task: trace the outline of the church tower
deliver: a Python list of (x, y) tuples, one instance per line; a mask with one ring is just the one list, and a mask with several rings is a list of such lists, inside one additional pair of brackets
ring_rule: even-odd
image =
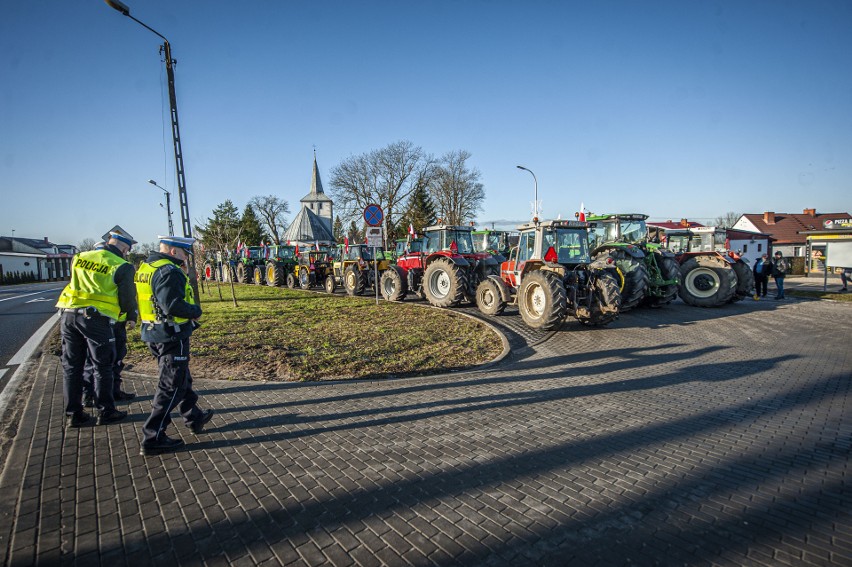
[(316, 152), (314, 149), (314, 156), (312, 176), (310, 193), (300, 200), (303, 207), (308, 209), (322, 219), (327, 226), (329, 234), (332, 232), (333, 214), (333, 201), (324, 193), (317, 165), (316, 156)]

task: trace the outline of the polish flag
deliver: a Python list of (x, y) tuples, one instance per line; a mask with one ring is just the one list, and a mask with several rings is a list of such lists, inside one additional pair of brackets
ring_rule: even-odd
[(299, 253), (299, 249), (298, 242), (295, 247), (294, 254), (296, 256), (298, 256), (300, 252)]
[(349, 250), (349, 241), (348, 236), (345, 236), (344, 239), (344, 249), (346, 254), (348, 254)]
[(585, 221), (586, 219), (586, 212), (584, 206), (584, 205), (581, 201), (581, 204), (579, 214), (579, 221)]
[(413, 227), (413, 224), (410, 224), (409, 227), (409, 234), (413, 240), (414, 239), (416, 238), (416, 233)]

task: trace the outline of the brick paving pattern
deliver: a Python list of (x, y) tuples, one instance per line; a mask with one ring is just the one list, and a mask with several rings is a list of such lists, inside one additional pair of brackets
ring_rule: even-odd
[(139, 455), (139, 429), (150, 408), (154, 379), (130, 375), (125, 384), (141, 396), (129, 405), (131, 418), (112, 426), (63, 431), (61, 372), (56, 357), (42, 357), (31, 398), (0, 486), (1, 543), (8, 565), (331, 565), (335, 566), (414, 565), (852, 565), (852, 501), (848, 481), (852, 437), (850, 305), (824, 301), (744, 302), (710, 311), (677, 304), (660, 310), (634, 310), (606, 329), (585, 328), (571, 320), (555, 333), (531, 333), (512, 313), (490, 320), (505, 329), (514, 350), (505, 361), (486, 370), (403, 380), (305, 384), (199, 382), (203, 405), (217, 411), (207, 430), (197, 437), (175, 422), (188, 447), (180, 453), (146, 458)]

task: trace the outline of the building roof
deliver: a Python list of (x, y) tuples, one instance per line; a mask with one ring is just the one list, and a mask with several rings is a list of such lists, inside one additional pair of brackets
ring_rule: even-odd
[(303, 206), (283, 235), (282, 240), (289, 242), (302, 242), (311, 243), (316, 242), (334, 244), (335, 240), (324, 219), (319, 216), (308, 208)]
[(674, 230), (688, 228), (703, 227), (706, 225), (692, 221), (688, 221), (684, 219), (678, 221), (666, 220), (668, 221), (646, 221), (646, 225), (649, 226), (662, 228), (666, 230)]
[(747, 214), (743, 215), (758, 231), (772, 235), (776, 240), (776, 244), (783, 244), (804, 243), (807, 238), (801, 232), (824, 229), (825, 222), (840, 218), (849, 218), (849, 213), (817, 213), (815, 209), (805, 209), (802, 214), (765, 212), (760, 214)]
[(317, 162), (315, 153), (314, 158), (310, 193), (301, 199), (299, 201), (303, 203), (312, 202), (333, 202), (323, 191), (320, 175), (318, 171)]

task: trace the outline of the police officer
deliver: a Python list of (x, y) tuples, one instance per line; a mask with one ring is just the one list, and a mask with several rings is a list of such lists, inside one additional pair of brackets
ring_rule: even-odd
[(189, 370), (190, 335), (197, 326), (202, 313), (201, 308), (195, 302), (189, 279), (180, 266), (189, 261), (194, 239), (174, 236), (159, 236), (159, 252), (153, 252), (140, 266), (135, 277), (141, 323), (141, 336), (157, 359), (160, 370), (158, 388), (153, 400), (151, 414), (143, 426), (142, 455), (153, 455), (175, 450), (185, 445), (182, 439), (168, 438), (165, 430), (171, 422), (170, 412), (176, 407), (192, 432), (198, 435), (214, 413), (212, 409), (203, 411), (197, 407), (198, 396), (192, 388), (192, 380)]
[(137, 311), (136, 292), (133, 281), (134, 269), (123, 257), (135, 242), (131, 237), (112, 231), (104, 248), (80, 253), (72, 259), (71, 280), (62, 292), (56, 305), (61, 311), (62, 363), (64, 374), (64, 400), (68, 427), (79, 427), (89, 422), (92, 417), (83, 408), (83, 371), (88, 353), (94, 366), (94, 389), (98, 426), (123, 420), (128, 413), (116, 409), (113, 394), (113, 365), (115, 361), (114, 324), (130, 315), (134, 326)]
[[(115, 351), (115, 361), (113, 365), (113, 397), (115, 401), (127, 401), (135, 398), (135, 394), (123, 391), (121, 387), (122, 380), (121, 375), (124, 365), (123, 360), (127, 353), (127, 319), (121, 319), (113, 325)], [(84, 406), (90, 408), (95, 406), (94, 372), (94, 365), (90, 356), (87, 356), (83, 374), (84, 390)], [(94, 245), (95, 250), (104, 249), (107, 244), (104, 240)], [(134, 327), (136, 323), (137, 315), (134, 311), (130, 318)], [(128, 238), (133, 239), (129, 235), (125, 234)]]

